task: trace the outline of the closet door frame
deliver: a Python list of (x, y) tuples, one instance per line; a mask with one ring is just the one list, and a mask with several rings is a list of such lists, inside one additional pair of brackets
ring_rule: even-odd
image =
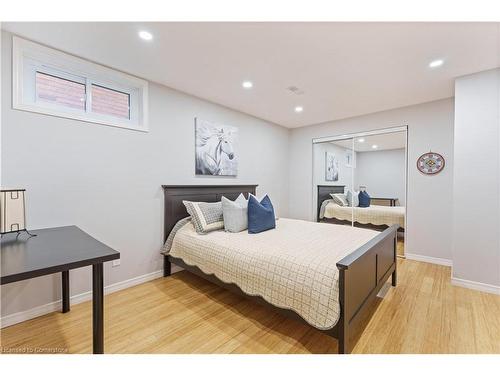
[[(314, 195), (316, 190), (315, 183), (314, 166), (315, 168), (314, 147), (315, 144), (326, 143), (342, 140), (349, 140), (350, 138), (352, 144), (351, 149), (354, 153), (354, 142), (356, 138), (400, 132), (405, 132), (405, 229), (404, 233), (405, 251), (408, 246), (409, 241), (408, 236), (408, 182), (409, 172), (408, 157), (409, 153), (408, 144), (408, 136), (409, 128), (406, 124), (402, 126), (385, 128), (366, 131), (329, 136), (323, 137), (313, 138), (311, 147), (312, 149), (312, 176), (311, 187), (312, 185), (311, 206), (313, 207), (312, 216), (314, 219), (316, 216), (316, 206), (314, 203), (315, 198)], [(351, 170), (351, 185), (354, 189), (354, 167)], [(354, 226), (354, 221), (352, 220), (350, 225)], [(354, 218), (354, 213), (352, 209), (352, 218)]]

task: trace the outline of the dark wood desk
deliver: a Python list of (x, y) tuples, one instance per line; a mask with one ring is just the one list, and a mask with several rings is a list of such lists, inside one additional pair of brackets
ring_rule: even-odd
[(103, 285), (103, 263), (109, 261), (120, 258), (120, 253), (103, 244), (75, 226), (66, 226), (32, 231), (37, 237), (26, 238), (21, 235), (16, 241), (16, 236), (11, 234), (3, 235), (1, 241), (1, 285), (55, 273), (62, 272), (62, 312), (66, 314), (70, 309), (69, 270), (92, 265), (92, 291), (93, 313), (93, 354), (100, 354), (104, 353), (103, 320), (103, 304), (104, 300)]
[(371, 197), (371, 203), (376, 205), (378, 204), (388, 206), (396, 206), (397, 202), (398, 202), (398, 198), (394, 198), (378, 197)]

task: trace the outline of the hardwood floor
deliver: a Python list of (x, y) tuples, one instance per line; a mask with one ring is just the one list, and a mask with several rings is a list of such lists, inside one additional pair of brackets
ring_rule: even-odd
[[(250, 302), (186, 272), (180, 272), (168, 278), (159, 279), (108, 295), (105, 299), (105, 352), (110, 353), (337, 353), (337, 341), (298, 322), (284, 318), (269, 309)], [(354, 349), (352, 353), (500, 353), (500, 297), (450, 285), (450, 268), (408, 260), (399, 259), (398, 287), (388, 289)], [(87, 302), (73, 306), (68, 314), (53, 313), (0, 330), (1, 345), (5, 353), (13, 348), (19, 351), (40, 348), (46, 353), (58, 348), (71, 353), (90, 353), (92, 348), (91, 303)]]
[(404, 257), (404, 239), (402, 238), (398, 238), (397, 243), (396, 249), (398, 257), (399, 256)]

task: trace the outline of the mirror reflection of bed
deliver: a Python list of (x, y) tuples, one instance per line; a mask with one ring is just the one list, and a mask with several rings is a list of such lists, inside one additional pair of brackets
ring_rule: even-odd
[(398, 255), (404, 256), (404, 241), (406, 210), (406, 168), (407, 164), (406, 147), (406, 129), (398, 127), (398, 131), (378, 133), (372, 132), (364, 134), (336, 137), (313, 141), (313, 159), (314, 167), (313, 176), (314, 199), (313, 208), (316, 221), (333, 224), (348, 225), (381, 231), (394, 224), (399, 225), (398, 236)]

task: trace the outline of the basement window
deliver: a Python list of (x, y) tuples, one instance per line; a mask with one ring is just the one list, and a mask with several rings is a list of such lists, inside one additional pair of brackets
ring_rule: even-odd
[(147, 114), (147, 103), (148, 85), (147, 81), (129, 75), (47, 47), (13, 36), (13, 108), (22, 110), (72, 119), (93, 123), (125, 128), (135, 130), (148, 131)]
[(86, 89), (85, 82), (79, 82), (66, 78), (60, 77), (39, 71), (36, 71), (35, 78), (36, 102), (42, 105), (52, 106), (53, 108), (62, 107), (66, 109), (72, 109), (81, 111), (85, 111), (86, 103)]
[(92, 112), (124, 119), (130, 119), (130, 93), (122, 92), (101, 86), (93, 84), (91, 89), (92, 95)]

